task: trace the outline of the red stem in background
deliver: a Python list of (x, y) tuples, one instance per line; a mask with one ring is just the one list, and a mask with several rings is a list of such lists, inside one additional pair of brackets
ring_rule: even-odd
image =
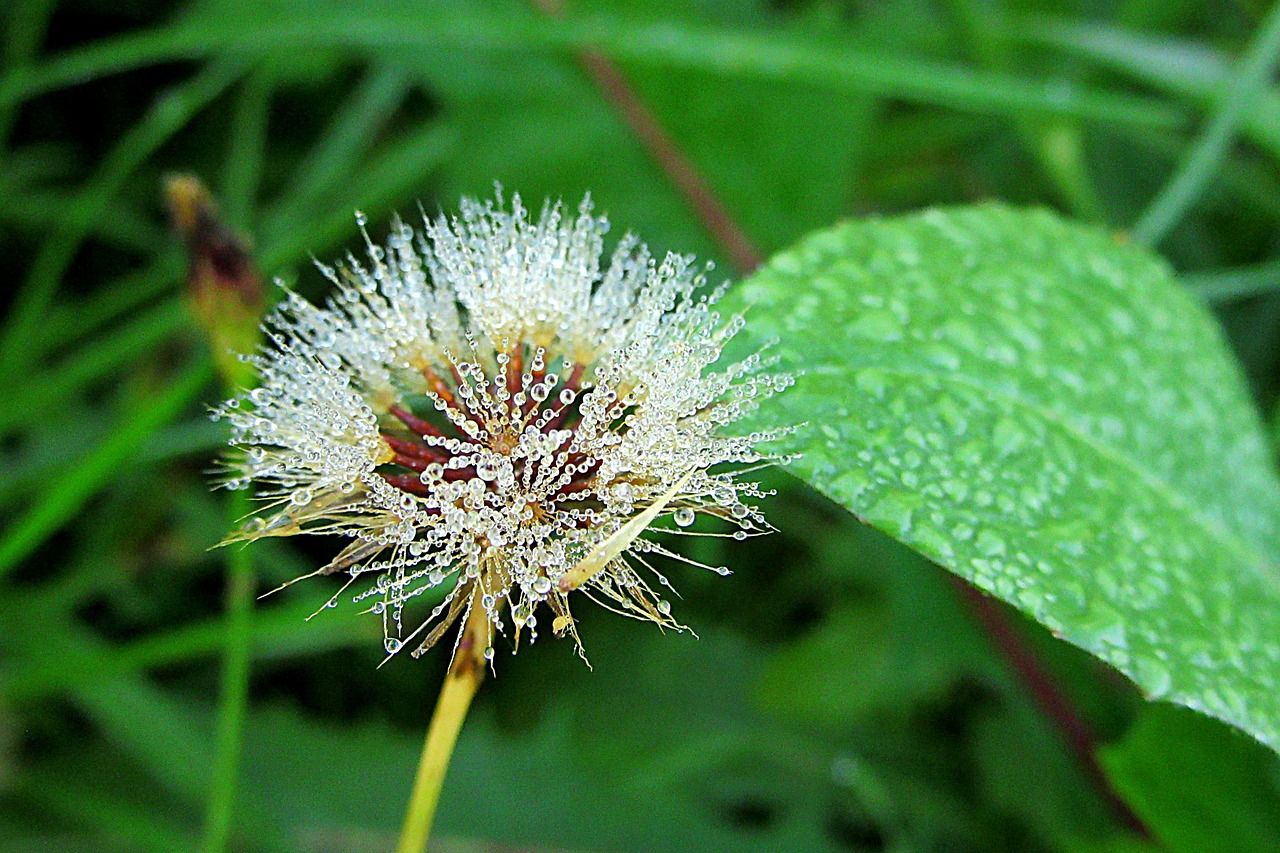
[(1039, 659), (998, 602), (959, 576), (949, 575), (954, 587), (988, 637), (1001, 653), (1042, 711), (1057, 728), (1094, 786), (1101, 792), (1119, 818), (1131, 831), (1148, 840), (1152, 837), (1148, 828), (1111, 786), (1096, 758), (1096, 741), (1088, 725), (1056, 683), (1052, 675)]
[[(578, 61), (683, 197), (709, 233), (743, 275), (751, 273), (764, 261), (762, 256), (691, 161), (679, 149), (657, 119), (631, 87), (622, 71), (604, 54), (590, 49), (578, 52)], [(996, 602), (958, 576), (949, 575), (961, 599), (1047, 718), (1058, 729), (1087, 775), (1128, 829), (1145, 839), (1151, 839), (1151, 832), (1111, 786), (1096, 758), (1096, 741), (1086, 722), (1059, 688), (1050, 673)], [(549, 17), (560, 18), (566, 15), (564, 0), (533, 0), (536, 5)]]
[[(692, 162), (678, 147), (655, 116), (633, 90), (622, 71), (608, 57), (596, 50), (587, 49), (578, 52), (577, 57), (584, 69), (687, 202), (709, 233), (737, 268), (745, 274), (759, 267), (764, 259)], [(567, 10), (563, 0), (533, 0), (548, 17), (563, 18)]]

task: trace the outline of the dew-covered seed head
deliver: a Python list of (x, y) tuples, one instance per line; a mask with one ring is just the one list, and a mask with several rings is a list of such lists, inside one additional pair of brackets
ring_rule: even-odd
[[(488, 618), (491, 636), (510, 622), (532, 634), (539, 604), (551, 608), (553, 633), (576, 633), (562, 579), (606, 543), (621, 549), (580, 587), (598, 601), (627, 614), (675, 627), (670, 605), (652, 589), (671, 586), (642, 555), (667, 553), (663, 543), (638, 535), (619, 543), (617, 533), (661, 500), (658, 525), (684, 536), (699, 515), (742, 538), (769, 529), (755, 504), (763, 492), (734, 472), (772, 458), (760, 449), (783, 430), (735, 434), (735, 421), (792, 382), (756, 354), (734, 364), (719, 364), (722, 349), (742, 319), (721, 319), (692, 259), (671, 254), (659, 263), (628, 235), (602, 265), (606, 223), (585, 199), (574, 217), (549, 202), (535, 220), (515, 195), (507, 206), (500, 195), (495, 202), (463, 201), (459, 216), (426, 221), (420, 234), (397, 220), (385, 245), (367, 245), (367, 258), (322, 268), (336, 290), (323, 308), (290, 293), (265, 326), (272, 345), (251, 360), (261, 373), (260, 388), (222, 405), (217, 414), (232, 424), (235, 453), (227, 462), (228, 482), (257, 482), (266, 505), (233, 539), (312, 533), (339, 534), (351, 541), (324, 571), (377, 578), (354, 598), (383, 618), (388, 655), (414, 643), (416, 653), (436, 642), (450, 623), (479, 606)], [(448, 590), (421, 623), (406, 615), (415, 598), (439, 586)]]

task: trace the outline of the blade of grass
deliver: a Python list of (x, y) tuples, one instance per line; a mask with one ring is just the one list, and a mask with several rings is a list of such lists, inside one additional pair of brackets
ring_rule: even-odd
[(1224, 160), (1233, 141), (1238, 127), (1280, 62), (1280, 2), (1273, 5), (1241, 59), (1220, 102), (1176, 172), (1140, 217), (1132, 232), (1135, 240), (1152, 245), (1160, 243), (1197, 200)]
[(1220, 303), (1280, 291), (1280, 260), (1271, 260), (1262, 263), (1241, 267), (1210, 272), (1185, 274), (1180, 277), (1189, 289), (1199, 297), (1211, 303)]
[[(136, 465), (151, 465), (180, 457), (193, 455), (206, 456), (227, 444), (227, 427), (202, 418), (162, 429), (142, 443), (132, 461)], [(9, 459), (0, 469), (0, 509), (7, 509), (24, 496), (34, 493), (41, 485), (50, 481), (66, 467), (66, 454), (53, 446), (43, 452), (16, 460)]]
[(132, 312), (169, 290), (173, 290), (182, 279), (185, 265), (176, 245), (166, 249), (146, 267), (108, 281), (88, 296), (76, 301), (62, 300), (51, 306), (41, 330), (42, 336), (32, 340), (29, 356), (34, 359), (44, 353), (67, 346)]
[[(1062, 120), (1015, 115), (1012, 119), (1014, 128), (1024, 147), (1039, 165), (1044, 175), (1055, 188), (1061, 199), (1076, 217), (1091, 221), (1103, 221), (1101, 200), (1089, 174), (1079, 128)], [(980, 3), (975, 0), (948, 0), (948, 6), (959, 25), (960, 35), (968, 43), (970, 52), (988, 71), (1013, 74), (1013, 65), (1006, 42), (997, 37), (1000, 31), (1007, 29), (1007, 10), (1003, 2)]]
[[(1202, 204), (1214, 199), (1220, 208), (1234, 210), (1247, 206), (1254, 213), (1269, 218), (1280, 218), (1280, 181), (1270, 163), (1246, 156), (1229, 156), (1222, 164), (1218, 177), (1202, 198)], [(1191, 144), (1176, 137), (1122, 132), (1137, 149), (1148, 152), (1170, 170), (1184, 159)]]
[(32, 69), (21, 69), (0, 81), (0, 104), (20, 100), (44, 91), (159, 62), (194, 58), (232, 49), (262, 54), (316, 47), (339, 46), (379, 50), (395, 46), (444, 49), (521, 50), (579, 50), (594, 46), (619, 60), (715, 72), (730, 76), (784, 80), (885, 96), (952, 109), (1002, 114), (1033, 113), (1164, 128), (1181, 127), (1187, 119), (1183, 111), (1164, 102), (1080, 86), (1064, 79), (1033, 81), (879, 51), (851, 47), (818, 45), (789, 35), (602, 16), (551, 23), (472, 13), (409, 17), (362, 9), (356, 12), (337, 7), (338, 13), (322, 14), (308, 7), (305, 19), (257, 12), (243, 20), (197, 20), (162, 30), (130, 34), (72, 51)]
[(275, 233), (296, 221), (330, 188), (343, 182), (372, 142), (373, 138), (402, 100), (408, 88), (408, 79), (404, 70), (396, 64), (382, 64), (371, 69), (337, 112), (325, 131), (294, 172), (289, 184), (267, 218), (267, 233)]
[[(224, 646), (229, 623), (225, 616), (193, 623), (162, 633), (153, 634), (107, 649), (93, 658), (78, 656), (60, 662), (57, 668), (39, 660), (16, 666), (0, 675), (0, 693), (11, 703), (30, 703), (107, 678), (187, 663), (216, 655)], [(357, 614), (326, 614), (326, 625), (318, 626), (306, 619), (323, 606), (324, 601), (313, 597), (260, 611), (252, 626), (252, 646), (254, 659), (273, 659), (320, 653), (331, 649), (365, 645), (380, 637), (380, 629), (371, 621), (357, 618)]]
[(253, 230), (251, 218), (260, 183), (265, 152), (270, 105), (275, 86), (275, 74), (268, 67), (249, 74), (241, 86), (234, 106), (232, 130), (222, 176), (221, 206), (224, 218), (233, 228), (246, 232)]
[(424, 179), (447, 158), (454, 145), (454, 133), (437, 120), (431, 120), (411, 129), (376, 153), (370, 162), (360, 168), (350, 180), (351, 192), (349, 204), (344, 200), (340, 209), (317, 215), (309, 215), (300, 223), (280, 222), (276, 230), (263, 240), (263, 248), (260, 254), (262, 267), (269, 270), (294, 262), (310, 253), (340, 241), (350, 234), (356, 208), (372, 213), (386, 210), (420, 187)]
[[(54, 0), (17, 0), (10, 7), (3, 36), (0, 40), (0, 71), (6, 72), (27, 65), (40, 48), (54, 4)], [(17, 114), (16, 104), (0, 105), (0, 152), (6, 148), (11, 130)]]
[[(148, 773), (171, 792), (192, 803), (200, 800), (209, 763), (208, 739), (197, 722), (172, 699), (135, 674), (119, 673), (106, 677), (85, 680), (71, 689), (72, 697), (109, 740), (138, 760)], [(40, 661), (48, 667), (48, 660), (73, 661), (88, 668), (103, 659), (104, 643), (73, 620), (56, 602), (33, 603), (28, 607), (7, 613), (6, 622), (12, 627), (3, 638), (6, 653), (17, 659)]]
[[(39, 237), (58, 227), (72, 202), (63, 194), (34, 189), (28, 186), (16, 187), (6, 185), (0, 188), (0, 199), (11, 199), (13, 203), (0, 205), (0, 222)], [(112, 216), (101, 219), (94, 223), (90, 231), (90, 236), (129, 251), (141, 253), (153, 253), (161, 243), (161, 232), (152, 224), (127, 207), (121, 206), (112, 210)]]
[[(1123, 74), (1157, 89), (1208, 109), (1218, 103), (1232, 79), (1231, 64), (1224, 55), (1200, 43), (1127, 31), (1098, 21), (1072, 21), (1037, 17), (1020, 19), (1004, 36), (1022, 44), (1056, 49), (1070, 56)], [(1274, 157), (1280, 157), (1280, 93), (1273, 88), (1259, 93), (1253, 106), (1241, 124), (1241, 133)]]
[[(186, 802), (199, 803), (207, 787), (212, 756), (208, 747), (209, 719), (197, 706), (188, 706), (133, 672), (108, 673), (105, 666), (110, 659), (110, 647), (73, 619), (56, 600), (41, 606), (30, 606), (9, 614), (6, 623), (13, 628), (2, 637), (6, 652), (19, 659), (38, 661), (58, 660), (59, 666), (73, 662), (86, 671), (96, 670), (98, 674), (74, 685), (69, 692), (74, 702), (110, 742), (137, 761), (145, 772), (177, 797)], [(245, 829), (265, 849), (286, 849), (260, 808), (254, 806), (246, 816)]]
[(156, 397), (139, 403), (104, 441), (77, 460), (63, 460), (70, 475), (52, 480), (30, 508), (11, 523), (0, 537), (0, 578), (4, 577), (62, 526), (70, 522), (83, 504), (110, 481), (115, 470), (132, 459), (142, 441), (170, 422), (191, 404), (212, 378), (212, 368), (206, 359), (184, 370), (180, 379)]
[(59, 816), (72, 826), (82, 827), (95, 834), (100, 843), (110, 842), (108, 849), (125, 849), (155, 853), (185, 853), (191, 849), (193, 840), (184, 827), (171, 817), (142, 810), (137, 804), (124, 802), (99, 781), (63, 772), (55, 773), (43, 772), (35, 775), (35, 781), (22, 787), (18, 795), (30, 800), (38, 807)]
[(40, 393), (15, 397), (7, 406), (0, 408), (0, 435), (15, 429), (32, 426), (38, 419), (52, 410), (67, 404), (68, 399), (83, 392), (86, 388), (130, 364), (137, 358), (175, 336), (189, 324), (186, 310), (177, 300), (163, 303), (133, 319), (101, 340), (82, 346), (58, 365), (23, 378), (28, 387), (40, 389)]
[(0, 333), (0, 377), (7, 381), (20, 372), (25, 357), (61, 281), (96, 219), (103, 215), (129, 175), (242, 73), (240, 62), (219, 61), (210, 64), (192, 79), (170, 91), (117, 143), (106, 157), (81, 197), (67, 212), (61, 228), (46, 240), (35, 257)]
[[(277, 219), (263, 227), (260, 255), (265, 270), (295, 262), (338, 241), (350, 231), (353, 210), (360, 208), (375, 212), (388, 208), (421, 186), (422, 180), (447, 157), (453, 143), (453, 134), (437, 120), (410, 129), (375, 153), (373, 159), (362, 167), (347, 170), (350, 198), (338, 200), (344, 209), (323, 214), (317, 226), (312, 215), (289, 221)], [(107, 283), (91, 296), (78, 303), (53, 306), (43, 327), (44, 337), (34, 340), (30, 355), (64, 347), (103, 326), (112, 323), (173, 287), (180, 281), (185, 267), (177, 250), (167, 251), (148, 267)]]

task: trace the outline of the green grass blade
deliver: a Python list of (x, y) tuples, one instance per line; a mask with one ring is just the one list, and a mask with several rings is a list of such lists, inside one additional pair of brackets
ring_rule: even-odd
[(142, 853), (185, 853), (191, 849), (193, 840), (183, 826), (172, 816), (146, 813), (135, 803), (122, 802), (109, 787), (101, 785), (99, 780), (70, 775), (63, 772), (33, 774), (32, 784), (20, 791), (24, 797), (30, 797), (39, 808), (48, 810), (71, 825), (85, 828), (107, 843), (106, 850), (121, 849), (117, 844)]
[[(15, 703), (33, 702), (108, 677), (198, 660), (217, 654), (224, 646), (228, 630), (226, 617), (222, 616), (141, 638), (111, 649), (92, 659), (81, 657), (66, 660), (59, 667), (49, 667), (37, 658), (0, 675), (0, 694)], [(323, 627), (305, 619), (323, 605), (324, 600), (313, 598), (261, 610), (253, 621), (252, 630), (254, 658), (271, 659), (319, 653), (331, 649), (372, 643), (380, 637), (380, 628), (371, 621), (349, 612), (327, 613)], [(260, 561), (270, 558), (260, 554)]]
[[(65, 194), (24, 186), (6, 185), (0, 187), (0, 223), (38, 237), (60, 228), (67, 211), (73, 203)], [(126, 206), (122, 205), (112, 210), (112, 216), (101, 219), (94, 223), (90, 231), (90, 236), (129, 251), (148, 254), (153, 253), (162, 242), (163, 236), (160, 229)]]
[(261, 69), (246, 78), (236, 100), (230, 141), (224, 164), (220, 202), (225, 220), (233, 227), (246, 231), (251, 230), (251, 217), (261, 178), (267, 138), (267, 128), (271, 99), (275, 88), (274, 73), (268, 69)]
[[(1070, 211), (1079, 218), (1092, 221), (1103, 221), (1101, 200), (1089, 174), (1079, 128), (1059, 120), (1037, 119), (1025, 116), (1015, 116), (1012, 121), (1025, 150), (1033, 157)], [(969, 49), (988, 71), (1010, 74), (1012, 63), (1007, 44), (997, 36), (1006, 25), (1007, 10), (1004, 3), (985, 4), (972, 0), (948, 0), (948, 6), (960, 25), (961, 35), (969, 45)]]
[(0, 346), (0, 377), (10, 378), (20, 370), (46, 311), (53, 301), (59, 284), (95, 221), (108, 212), (109, 206), (127, 178), (162, 145), (184, 126), (199, 111), (229, 86), (241, 74), (239, 62), (217, 62), (208, 66), (194, 78), (169, 92), (113, 147), (80, 199), (68, 210), (63, 226), (46, 240), (33, 261), (4, 326)]
[(143, 440), (174, 419), (195, 400), (211, 379), (212, 369), (206, 360), (188, 368), (180, 379), (158, 396), (140, 403), (105, 440), (78, 460), (67, 460), (68, 470), (74, 474), (51, 480), (32, 506), (7, 527), (0, 539), (0, 579), (8, 574), (16, 565), (29, 556), (50, 536), (64, 525), (70, 523), (83, 505), (99, 489), (106, 485), (120, 466), (128, 463)]
[(372, 68), (347, 100), (306, 157), (294, 172), (290, 183), (268, 219), (273, 225), (296, 220), (328, 190), (348, 177), (380, 128), (402, 100), (408, 88), (408, 79), (403, 69), (396, 65), (386, 64)]
[(1275, 4), (1246, 52), (1221, 101), (1190, 151), (1173, 176), (1141, 216), (1133, 229), (1134, 239), (1154, 246), (1162, 240), (1196, 201), (1225, 159), (1238, 127), (1280, 62), (1280, 4)]
[(408, 131), (376, 153), (370, 162), (355, 172), (347, 199), (337, 202), (337, 207), (319, 217), (308, 216), (297, 222), (277, 219), (271, 230), (264, 235), (261, 262), (264, 269), (269, 271), (283, 264), (293, 262), (310, 252), (339, 241), (351, 233), (354, 210), (359, 209), (371, 212), (383, 211), (405, 200), (414, 191), (420, 188), (424, 179), (446, 159), (454, 144), (453, 132), (437, 120), (430, 120)]
[[(11, 5), (5, 18), (5, 29), (0, 41), (0, 71), (7, 71), (25, 66), (36, 54), (44, 37), (49, 18), (55, 5), (54, 0), (19, 0)], [(0, 105), (0, 151), (6, 147), (16, 114), (16, 104)]]
[(42, 416), (83, 392), (85, 388), (121, 369), (163, 342), (171, 339), (190, 324), (187, 309), (177, 299), (159, 305), (137, 317), (99, 341), (80, 347), (63, 362), (42, 372), (24, 377), (23, 381), (28, 387), (40, 389), (40, 393), (19, 396), (9, 405), (0, 409), (0, 434), (31, 425)]
[(70, 345), (133, 312), (167, 291), (175, 289), (184, 276), (185, 263), (175, 244), (170, 250), (164, 251), (146, 267), (107, 281), (91, 294), (77, 300), (60, 300), (50, 307), (46, 321), (42, 326), (42, 336), (33, 340), (29, 357), (33, 359), (42, 353)]
[[(1227, 56), (1200, 43), (1188, 40), (1153, 36), (1121, 29), (1096, 20), (1086, 22), (1035, 17), (1021, 21), (1006, 34), (1023, 44), (1054, 49), (1097, 66), (1118, 72), (1163, 92), (1209, 110), (1219, 103), (1232, 78), (1232, 65)], [(1241, 133), (1274, 157), (1280, 157), (1280, 92), (1272, 89), (1260, 93), (1241, 125)]]
[(791, 35), (599, 16), (580, 20), (551, 22), (455, 13), (414, 17), (364, 10), (306, 14), (305, 18), (249, 12), (239, 24), (224, 14), (217, 21), (196, 20), (174, 28), (128, 35), (80, 49), (0, 81), (0, 105), (77, 82), (159, 62), (206, 56), (233, 48), (258, 53), (336, 46), (381, 50), (393, 47), (446, 50), (577, 50), (594, 45), (617, 59), (670, 67), (697, 69), (733, 76), (801, 82), (968, 111), (1003, 114), (1033, 113), (1165, 128), (1183, 125), (1185, 114), (1163, 102), (1088, 88), (1063, 80), (1032, 81), (891, 53), (844, 46), (824, 46)]
[(1183, 274), (1181, 279), (1191, 291), (1201, 298), (1211, 303), (1220, 303), (1280, 291), (1280, 260), (1272, 260), (1253, 265), (1205, 273)]

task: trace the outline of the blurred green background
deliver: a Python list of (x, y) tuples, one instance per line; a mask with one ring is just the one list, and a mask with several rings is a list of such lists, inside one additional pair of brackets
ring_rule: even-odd
[[(73, 0), (7, 0), (0, 7), (0, 249), (6, 276), (0, 374), (0, 851), (198, 850), (214, 762), (225, 583), (227, 495), (207, 485), (226, 428), (205, 417), (220, 392), (181, 295), (186, 261), (165, 220), (160, 183), (175, 171), (198, 174), (219, 197), (226, 221), (250, 239), (262, 268), (319, 299), (325, 281), (308, 263), (360, 247), (352, 211), (367, 212), (376, 237), (394, 212), (452, 210), (461, 194), (490, 194), (495, 180), (531, 201), (591, 193), (619, 232), (633, 229), (657, 251), (697, 252), (730, 279), (748, 273), (674, 181), (616, 92), (603, 91), (579, 61), (592, 44), (616, 61), (630, 88), (763, 256), (836, 219), (996, 198), (1057, 209), (1123, 232), (1182, 162), (1237, 75), (1237, 62), (1271, 9), (1257, 0), (814, 0), (577, 3), (561, 21), (526, 3)], [(593, 670), (551, 637), (500, 661), (464, 730), (436, 823), (439, 849), (918, 851), (1280, 850), (1280, 766), (1261, 746), (1189, 712), (1146, 704), (1120, 676), (995, 603), (979, 610), (944, 574), (777, 471), (766, 472), (775, 536), (750, 541), (686, 540), (690, 557), (734, 568), (732, 577), (672, 566), (677, 616), (698, 633), (674, 635), (582, 607), (581, 630)], [(337, 588), (322, 578), (263, 600), (255, 607), (251, 690), (231, 849), (247, 851), (384, 851), (392, 846), (448, 649), (383, 666), (378, 621), (341, 606), (304, 622)], [(1239, 141), (1160, 248), (1224, 322), (1263, 409), (1274, 412), (1280, 376), (1280, 93), (1268, 88), (1241, 124)], [(338, 542), (257, 543), (248, 550), (262, 590), (321, 565)], [(1042, 680), (1027, 682), (978, 616), (1006, 620), (1012, 647), (1037, 660)]]

